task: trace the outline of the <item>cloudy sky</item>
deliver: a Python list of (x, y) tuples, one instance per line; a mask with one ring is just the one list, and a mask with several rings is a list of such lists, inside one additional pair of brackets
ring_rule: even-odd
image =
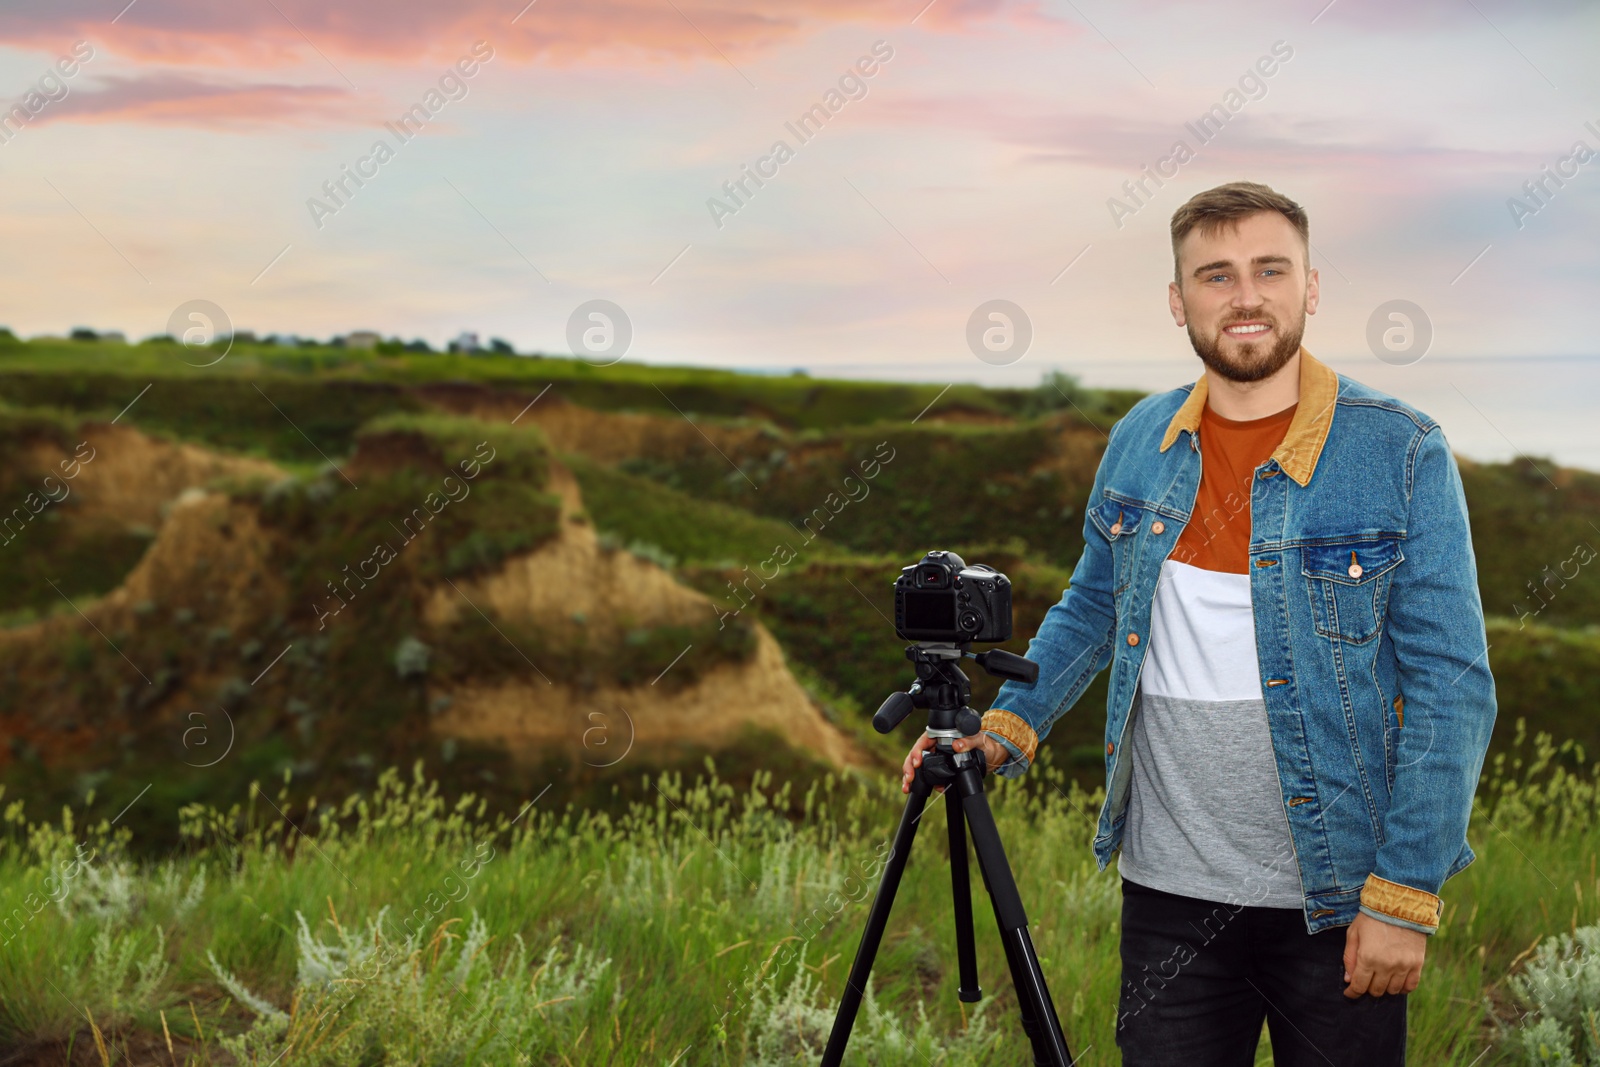
[[(239, 328), (325, 337), (361, 328), (441, 343), (465, 328), (511, 340), (519, 350), (567, 351), (568, 318), (585, 300), (613, 300), (633, 324), (629, 358), (861, 376), (1030, 383), (1053, 367), (1102, 383), (1152, 388), (1194, 379), (1199, 366), (1165, 307), (1170, 213), (1195, 192), (1234, 178), (1265, 182), (1307, 207), (1324, 298), (1305, 343), (1340, 369), (1432, 407), (1462, 450), (1490, 458), (1524, 450), (1600, 467), (1571, 397), (1600, 387), (1592, 313), (1600, 277), (1600, 103), (1600, 4), (1572, 2), (1327, 0), (1193, 4), (1096, 0), (387, 0), (2, 0), (0, 12), (0, 100), (23, 105), (0, 129), (1, 322), (24, 336), (86, 326), (142, 336), (165, 330), (171, 311), (192, 298), (215, 301)], [(978, 361), (966, 342), (972, 311), (993, 298), (1015, 302), (1033, 327), (1027, 354), (1003, 367)], [(1373, 312), (1393, 299), (1419, 306), (1434, 337), (1420, 362), (1375, 359), (1366, 340)], [(1226, 118), (1197, 135), (1198, 120), (1214, 107)]]

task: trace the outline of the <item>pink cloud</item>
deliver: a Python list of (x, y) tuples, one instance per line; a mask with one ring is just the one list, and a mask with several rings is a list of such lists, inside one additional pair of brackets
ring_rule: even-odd
[(1246, 108), (1203, 143), (1185, 124), (1197, 120), (1205, 110), (1203, 105), (1169, 119), (1115, 116), (1104, 113), (1061, 111), (1042, 107), (1036, 99), (1002, 95), (979, 98), (964, 95), (905, 97), (883, 101), (868, 120), (901, 129), (920, 124), (945, 131), (965, 130), (1022, 150), (1020, 159), (1024, 164), (1090, 166), (1129, 176), (1166, 155), (1182, 139), (1199, 157), (1219, 165), (1283, 167), (1326, 171), (1393, 172), (1398, 184), (1421, 168), (1425, 182), (1435, 182), (1439, 172), (1468, 172), (1520, 165), (1523, 154), (1500, 149), (1435, 144), (1429, 128), (1418, 122), (1410, 129), (1387, 126), (1379, 135), (1363, 124), (1294, 120), (1279, 114), (1254, 114)]
[(97, 122), (139, 122), (155, 124), (246, 128), (356, 117), (352, 111), (357, 99), (345, 87), (272, 83), (225, 83), (204, 80), (176, 72), (158, 72), (134, 77), (106, 76), (94, 87), (77, 88), (61, 101), (50, 104), (33, 121), (37, 124), (56, 121)]
[(302, 60), (315, 53), (384, 61), (408, 61), (454, 55), (476, 40), (485, 39), (499, 52), (521, 59), (637, 58), (640, 53), (662, 58), (720, 60), (718, 52), (731, 56), (766, 50), (834, 24), (855, 23), (875, 28), (887, 36), (908, 27), (916, 15), (918, 28), (951, 32), (977, 22), (1056, 23), (1038, 10), (1038, 0), (937, 0), (918, 16), (924, 0), (661, 0), (537, 0), (524, 9), (525, 0), (463, 0), (443, 5), (432, 0), (277, 0), (221, 5), (211, 0), (141, 0), (111, 23), (121, 0), (64, 0), (49, 4), (9, 6), (0, 11), (0, 37), (12, 44), (59, 50), (78, 37), (119, 54), (169, 64), (274, 66)]

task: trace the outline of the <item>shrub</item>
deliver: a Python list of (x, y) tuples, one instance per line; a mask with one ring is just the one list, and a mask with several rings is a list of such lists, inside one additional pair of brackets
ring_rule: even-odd
[(1517, 1000), (1528, 1009), (1506, 1035), (1506, 1047), (1521, 1065), (1587, 1065), (1600, 1063), (1600, 926), (1579, 927), (1573, 934), (1560, 934), (1543, 941), (1523, 974), (1511, 976), (1508, 983)]

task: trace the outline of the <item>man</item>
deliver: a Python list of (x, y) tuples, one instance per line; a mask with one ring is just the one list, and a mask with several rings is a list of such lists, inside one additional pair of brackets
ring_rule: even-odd
[[(1195, 385), (1144, 398), (1113, 428), (1086, 507), (1083, 552), (1064, 597), (1049, 610), (1027, 653), (1042, 667), (1037, 684), (1004, 683), (977, 736), (956, 742), (1010, 778), (1025, 771), (1051, 724), (1109, 664), (1106, 748), (1107, 794), (1093, 847), (1101, 870), (1118, 849), (1123, 898), (1117, 1039), (1126, 1065), (1252, 1065), (1264, 1018), (1278, 1067), (1403, 1064), (1407, 994), (1418, 986), (1427, 937), (1438, 928), (1441, 884), (1476, 858), (1465, 840), (1471, 804), (1496, 711), (1466, 507), (1458, 471), (1438, 424), (1415, 408), (1330, 370), (1301, 345), (1306, 316), (1317, 311), (1319, 288), (1302, 207), (1259, 183), (1235, 182), (1198, 194), (1171, 219), (1176, 278), (1169, 288), (1170, 311), (1205, 366)], [(926, 738), (906, 757), (906, 783), (920, 762)]]

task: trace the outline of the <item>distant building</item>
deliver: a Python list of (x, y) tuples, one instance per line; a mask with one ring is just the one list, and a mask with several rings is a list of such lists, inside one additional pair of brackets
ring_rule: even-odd
[(345, 347), (350, 348), (369, 349), (374, 348), (381, 339), (377, 332), (365, 330), (359, 330), (349, 333), (345, 338)]
[(450, 342), (448, 348), (450, 352), (476, 353), (481, 350), (478, 335), (471, 331), (463, 331), (457, 338)]

